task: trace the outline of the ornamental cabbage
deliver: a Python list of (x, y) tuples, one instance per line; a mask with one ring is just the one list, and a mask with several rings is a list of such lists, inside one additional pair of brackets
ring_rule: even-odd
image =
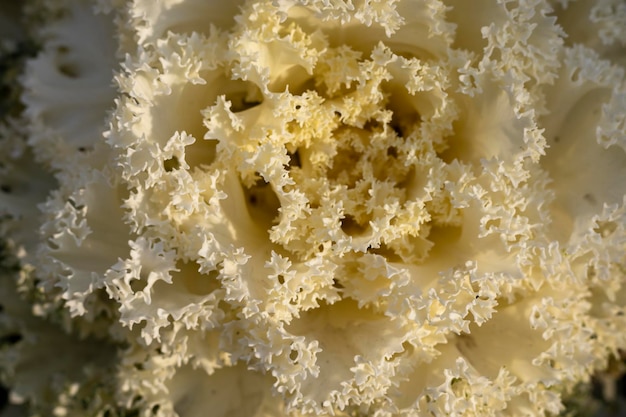
[(3, 85), (13, 93), (4, 95), (0, 128), (0, 229), (3, 239), (0, 290), (0, 365), (3, 380), (23, 415), (86, 416), (541, 416), (562, 413), (567, 396), (626, 349), (626, 3), (620, 0), (255, 0), (28, 0), (22, 8), (1, 5)]

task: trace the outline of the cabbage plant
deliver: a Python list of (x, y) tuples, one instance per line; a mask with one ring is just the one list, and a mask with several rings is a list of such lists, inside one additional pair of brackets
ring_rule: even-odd
[(0, 369), (18, 411), (27, 416), (257, 417), (292, 416), (549, 416), (565, 412), (564, 401), (626, 349), (626, 3), (618, 0), (55, 0), (0, 1), (2, 96), (0, 135), (0, 233), (3, 242), (0, 290)]

